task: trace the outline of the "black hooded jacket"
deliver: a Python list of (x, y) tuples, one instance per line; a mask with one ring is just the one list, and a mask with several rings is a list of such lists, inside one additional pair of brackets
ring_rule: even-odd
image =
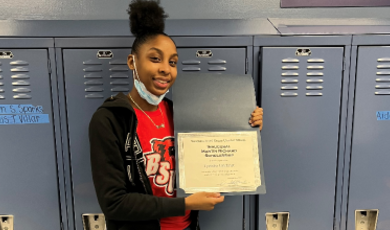
[[(137, 120), (135, 113), (126, 95), (119, 93), (118, 95), (108, 98), (97, 110), (90, 121), (89, 128), (90, 154), (93, 180), (98, 200), (106, 219), (107, 230), (159, 230), (160, 226), (159, 219), (164, 217), (181, 216), (185, 215), (185, 202), (184, 198), (169, 198), (153, 196), (152, 189), (145, 170), (142, 149), (137, 149), (134, 144), (137, 138), (136, 132)], [(198, 212), (193, 210), (191, 213), (192, 224), (191, 222), (192, 229), (199, 229), (197, 218)]]

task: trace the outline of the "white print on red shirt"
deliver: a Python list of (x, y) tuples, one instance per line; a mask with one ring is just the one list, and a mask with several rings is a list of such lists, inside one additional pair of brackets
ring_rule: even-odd
[(153, 182), (156, 186), (161, 187), (165, 187), (165, 191), (167, 195), (172, 196), (174, 192), (175, 170), (175, 161), (174, 138), (172, 137), (167, 137), (163, 139), (152, 139), (150, 142), (152, 151), (144, 154), (146, 161), (146, 173), (148, 177), (153, 177)]

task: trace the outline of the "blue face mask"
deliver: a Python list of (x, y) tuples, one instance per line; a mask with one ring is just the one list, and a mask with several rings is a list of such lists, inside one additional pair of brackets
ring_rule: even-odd
[(133, 55), (134, 68), (136, 68), (133, 71), (134, 81), (134, 85), (139, 95), (150, 104), (153, 105), (157, 106), (163, 99), (165, 96), (169, 91), (169, 90), (162, 95), (161, 96), (157, 96), (151, 93), (146, 89), (145, 85), (141, 82), (137, 71), (135, 59), (135, 55)]

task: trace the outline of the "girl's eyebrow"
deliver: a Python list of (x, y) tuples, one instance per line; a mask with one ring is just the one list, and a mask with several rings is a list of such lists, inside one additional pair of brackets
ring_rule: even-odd
[[(150, 50), (154, 50), (160, 54), (162, 57), (163, 55), (163, 54), (162, 50), (161, 50), (157, 48), (153, 47), (151, 48), (150, 49)], [(180, 56), (176, 53), (175, 53), (171, 55), (171, 59), (173, 57), (177, 57)]]

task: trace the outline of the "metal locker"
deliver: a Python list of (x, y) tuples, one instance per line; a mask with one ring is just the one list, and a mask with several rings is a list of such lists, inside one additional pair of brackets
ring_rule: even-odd
[[(390, 160), (389, 152), (390, 146), (389, 142), (390, 118), (390, 47), (360, 46), (358, 52), (354, 109), (352, 146), (351, 161), (348, 217), (348, 229), (355, 229), (355, 210), (379, 210), (377, 230), (388, 229), (390, 222), (389, 216), (390, 214), (390, 174), (388, 164)], [(376, 223), (375, 216), (371, 216), (372, 221)]]
[[(246, 48), (178, 48), (179, 59), (178, 72), (198, 72), (209, 73), (211, 72), (220, 74), (227, 73), (245, 74), (246, 62)], [(201, 230), (213, 230), (217, 229), (234, 230), (243, 229), (243, 196), (232, 196), (230, 197), (225, 197), (225, 201), (222, 203), (217, 205), (213, 211), (207, 212), (201, 211), (199, 215), (199, 222)], [(179, 73), (177, 77), (181, 77)]]
[(53, 114), (54, 114), (51, 81), (50, 69), (49, 65), (49, 49), (0, 49), (0, 141), (2, 148), (0, 156), (0, 176), (1, 174), (0, 205), (1, 221), (4, 228), (25, 229), (61, 229), (59, 194), (56, 151), (56, 141)]
[(267, 181), (267, 194), (259, 196), (259, 229), (266, 230), (265, 218), (267, 214), (280, 212), (289, 214), (288, 230), (307, 230), (311, 229), (328, 230), (333, 228), (336, 172), (338, 150), (339, 122), (342, 75), (343, 71), (343, 59), (344, 47), (309, 47), (305, 48), (293, 47), (267, 47), (261, 49), (261, 90), (262, 106), (264, 110), (264, 127), (262, 133), (263, 155), (265, 177)]
[(127, 65), (127, 56), (131, 53), (131, 49), (63, 49), (64, 75), (68, 127), (69, 151), (71, 159), (74, 217), (77, 230), (83, 229), (82, 215), (88, 213), (101, 213), (93, 185), (90, 164), (90, 159), (88, 135), (88, 125), (93, 114), (105, 99), (120, 92), (127, 93), (131, 90), (133, 83), (132, 74)]

